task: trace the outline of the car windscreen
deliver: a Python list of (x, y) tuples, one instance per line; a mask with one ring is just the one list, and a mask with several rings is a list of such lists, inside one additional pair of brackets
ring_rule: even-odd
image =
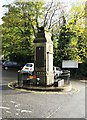
[(60, 71), (61, 69), (59, 67), (55, 67), (57, 68), (55, 69)]
[(32, 64), (27, 63), (25, 66), (28, 67), (32, 67)]
[(8, 64), (10, 64), (10, 61), (7, 61), (3, 62), (3, 65)]

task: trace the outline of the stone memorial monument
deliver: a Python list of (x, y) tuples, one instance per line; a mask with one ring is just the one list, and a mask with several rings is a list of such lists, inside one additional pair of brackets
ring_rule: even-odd
[(49, 86), (53, 84), (54, 83), (54, 79), (53, 66), (53, 43), (51, 39), (51, 34), (47, 31), (43, 28), (45, 27), (40, 27), (38, 31), (37, 36), (34, 41), (34, 46), (35, 52), (34, 57), (35, 69), (35, 73), (38, 79), (39, 78), (40, 78), (39, 82), (41, 86)]

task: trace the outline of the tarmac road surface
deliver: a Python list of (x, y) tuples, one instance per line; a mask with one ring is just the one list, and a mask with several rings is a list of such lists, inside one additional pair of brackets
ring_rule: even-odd
[[(7, 87), (8, 82), (11, 82), (17, 79), (17, 71), (12, 71), (8, 70), (10, 71), (2, 71), (2, 84), (0, 84), (0, 89), (1, 87), (2, 89), (2, 101), (0, 101), (1, 104), (2, 102), (2, 106), (0, 106), (0, 110), (2, 110), (2, 117), (5, 118), (13, 118), (85, 118), (85, 89), (87, 86), (83, 83), (77, 80), (78, 81), (71, 81), (73, 87), (80, 90), (79, 92), (75, 92), (70, 94), (64, 94), (45, 92), (37, 92), (23, 91), (11, 89)], [(1, 89), (0, 90), (1, 93)]]

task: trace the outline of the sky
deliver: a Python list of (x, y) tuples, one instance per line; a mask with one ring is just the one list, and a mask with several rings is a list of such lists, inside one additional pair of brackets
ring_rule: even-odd
[(0, 0), (0, 12), (1, 10), (0, 15), (0, 23), (1, 25), (2, 21), (1, 19), (5, 11), (2, 7), (3, 5), (13, 3), (15, 1), (13, 0)]
[[(2, 7), (3, 5), (12, 3), (16, 0), (0, 0), (0, 11), (1, 9), (0, 16), (0, 24), (2, 24), (2, 19), (1, 19), (4, 14), (6, 10), (3, 8)], [(72, 3), (75, 3), (79, 0), (62, 0), (65, 4), (66, 2), (66, 4), (69, 9)], [(52, 1), (50, 0), (44, 0), (47, 2)]]

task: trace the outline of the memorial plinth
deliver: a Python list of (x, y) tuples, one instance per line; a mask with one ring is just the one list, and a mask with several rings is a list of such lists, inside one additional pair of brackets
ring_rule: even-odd
[(35, 54), (34, 57), (35, 69), (35, 73), (38, 79), (39, 78), (40, 78), (40, 82), (39, 80), (41, 86), (48, 86), (53, 84), (54, 83), (54, 79), (53, 66), (53, 43), (51, 39), (51, 34), (47, 31), (43, 29), (45, 28), (41, 27), (40, 27), (38, 31), (37, 36), (34, 41)]

